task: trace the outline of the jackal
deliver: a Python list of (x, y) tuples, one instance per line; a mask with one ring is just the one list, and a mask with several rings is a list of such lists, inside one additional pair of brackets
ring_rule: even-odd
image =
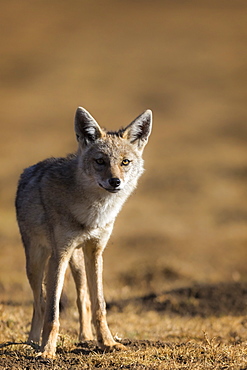
[(152, 120), (152, 112), (147, 110), (126, 127), (115, 132), (103, 130), (85, 108), (78, 107), (75, 117), (75, 131), (78, 144), (77, 152), (64, 158), (49, 158), (25, 169), (19, 181), (16, 199), (17, 218), (26, 256), (26, 272), (34, 296), (33, 314), (28, 342), (39, 342), (42, 331), (41, 356), (51, 358), (55, 356), (57, 339), (59, 328), (59, 303), (66, 270), (69, 263), (75, 281), (80, 324), (79, 340), (93, 339), (91, 324), (93, 322), (98, 343), (101, 348), (106, 350), (125, 348), (122, 344), (114, 340), (106, 322), (106, 311), (102, 280), (102, 254), (111, 234), (115, 219), (125, 201), (135, 188), (138, 180), (143, 171), (142, 153), (151, 132)]

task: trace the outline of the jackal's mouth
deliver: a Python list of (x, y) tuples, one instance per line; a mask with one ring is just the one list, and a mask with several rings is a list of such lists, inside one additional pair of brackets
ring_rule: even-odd
[(105, 190), (112, 193), (116, 193), (120, 191), (122, 189), (120, 188), (107, 188), (103, 186), (103, 185), (99, 183), (100, 187), (101, 187)]

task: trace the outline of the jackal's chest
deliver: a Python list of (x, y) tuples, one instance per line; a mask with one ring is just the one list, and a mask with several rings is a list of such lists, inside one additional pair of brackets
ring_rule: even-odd
[(95, 208), (91, 209), (88, 213), (87, 218), (84, 223), (87, 227), (92, 228), (103, 228), (107, 225), (113, 222), (114, 222), (119, 210), (116, 209), (116, 207), (101, 207), (99, 208)]
[(118, 201), (112, 201), (107, 202), (96, 202), (89, 205), (84, 203), (83, 205), (75, 205), (71, 210), (74, 216), (80, 224), (84, 225), (88, 229), (92, 229), (103, 228), (112, 223), (113, 223), (122, 206), (122, 202)]

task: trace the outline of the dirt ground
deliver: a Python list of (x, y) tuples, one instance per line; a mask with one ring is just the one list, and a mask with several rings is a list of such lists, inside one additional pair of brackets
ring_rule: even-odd
[[(84, 0), (24, 1), (10, 0), (1, 4), (0, 113), (1, 118), (0, 159), (0, 369), (97, 369), (247, 369), (247, 247), (247, 20), (247, 3), (243, 0), (157, 0), (121, 1), (117, 0), (95, 1)], [(95, 343), (77, 343), (77, 315), (74, 302), (75, 291), (69, 274), (66, 283), (66, 304), (61, 320), (61, 333), (58, 345), (58, 360), (49, 363), (36, 359), (34, 349), (25, 345), (31, 317), (32, 296), (25, 274), (25, 263), (13, 206), (17, 181), (22, 169), (49, 156), (62, 156), (77, 149), (73, 129), (73, 117), (78, 104), (89, 110), (102, 126), (112, 130), (127, 125), (145, 109), (152, 108), (154, 116), (153, 132), (144, 154), (146, 170), (137, 189), (125, 205), (117, 220), (112, 237), (104, 255), (104, 281), (109, 324), (114, 335), (126, 344), (127, 352), (115, 354), (100, 353)]]

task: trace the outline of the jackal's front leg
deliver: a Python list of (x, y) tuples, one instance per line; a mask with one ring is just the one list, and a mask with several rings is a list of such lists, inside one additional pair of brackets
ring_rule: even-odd
[(79, 248), (74, 251), (71, 257), (70, 261), (70, 265), (73, 277), (75, 282), (77, 293), (77, 304), (79, 315), (80, 330), (79, 335), (79, 341), (86, 340), (92, 340), (93, 338), (92, 328), (91, 321), (92, 323), (91, 307), (91, 303), (89, 298), (88, 287), (85, 268), (84, 257), (83, 253), (82, 248)]
[(103, 271), (103, 261), (102, 254), (105, 247), (100, 245), (98, 241), (90, 240), (84, 247), (85, 264), (92, 307), (92, 319), (95, 327), (97, 338), (98, 343), (100, 347), (104, 350), (112, 350), (116, 349), (118, 350), (126, 348), (122, 344), (115, 341), (108, 327), (106, 316), (106, 306), (103, 293), (102, 273)]
[(62, 291), (66, 269), (71, 255), (63, 255), (63, 257), (59, 256), (59, 252), (56, 255), (52, 254), (49, 261), (47, 279), (47, 296), (43, 330), (42, 339), (41, 356), (47, 358), (54, 358), (56, 350), (56, 345), (59, 329), (59, 303)]

